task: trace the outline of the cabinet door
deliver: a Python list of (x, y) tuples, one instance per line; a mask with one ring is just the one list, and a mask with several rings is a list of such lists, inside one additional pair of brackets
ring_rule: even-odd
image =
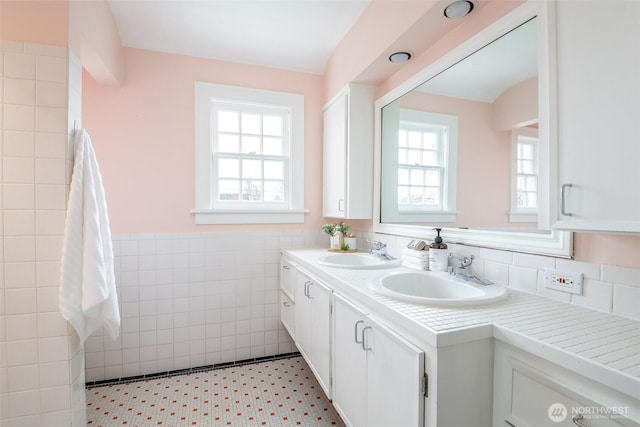
[[(515, 369), (513, 373), (512, 408), (510, 422), (517, 427), (568, 426), (580, 425), (579, 413), (574, 414), (573, 411), (586, 408), (599, 407), (592, 402), (580, 402), (569, 397), (561, 391), (537, 381), (525, 373)], [(590, 417), (587, 413), (586, 418), (583, 414), (583, 425), (591, 427), (612, 427), (621, 426), (612, 418), (604, 417)]]
[(364, 346), (367, 352), (367, 427), (386, 427), (391, 426), (418, 427), (423, 425), (424, 397), (422, 388), (424, 373), (424, 353), (419, 349), (373, 319), (369, 319), (368, 324), (363, 331)]
[(502, 342), (496, 339), (494, 355), (494, 396), (493, 427), (542, 427), (583, 425), (589, 427), (640, 426), (640, 403), (636, 397), (622, 393), (567, 369)]
[(638, 191), (640, 187), (640, 127), (638, 123), (640, 115), (640, 51), (637, 46), (640, 35), (640, 1), (591, 1), (587, 2), (557, 1), (555, 10), (557, 22), (557, 115), (559, 158), (557, 191), (563, 189), (553, 227), (568, 230), (621, 231), (640, 232), (640, 199)]
[(311, 338), (312, 334), (311, 305), (312, 300), (307, 297), (309, 288), (313, 282), (306, 274), (300, 272), (296, 275), (295, 286), (295, 313), (294, 317), (296, 326), (295, 343), (301, 353), (307, 362), (311, 364)]
[(323, 127), (324, 134), (323, 141), (323, 216), (327, 217), (344, 218), (346, 214), (346, 158), (347, 136), (347, 116), (348, 94), (346, 93), (338, 97), (325, 111)]
[(327, 395), (331, 397), (330, 381), (331, 375), (331, 310), (332, 290), (299, 270), (296, 276), (295, 297), (295, 343), (312, 370), (316, 378)]
[(334, 301), (334, 377), (333, 385), (334, 389), (333, 403), (346, 425), (353, 427), (366, 426), (366, 354), (362, 346), (362, 331), (365, 325), (366, 315), (336, 294)]
[(331, 303), (332, 291), (328, 288), (316, 280), (309, 286), (308, 298), (311, 302), (311, 356), (311, 366), (320, 384), (329, 398), (331, 398), (330, 377), (331, 379)]

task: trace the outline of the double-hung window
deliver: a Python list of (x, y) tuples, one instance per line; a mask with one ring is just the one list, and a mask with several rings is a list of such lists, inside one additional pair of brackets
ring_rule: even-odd
[(512, 131), (511, 136), (511, 203), (510, 222), (537, 222), (538, 204), (538, 137), (536, 129), (528, 128), (521, 128)]
[[(456, 181), (455, 170), (457, 147), (457, 116), (413, 110), (399, 109), (395, 120), (388, 120), (397, 126), (397, 144), (394, 150), (383, 152), (382, 167), (382, 193), (390, 195), (386, 198), (396, 203), (383, 203), (382, 216), (385, 221), (416, 222), (430, 222), (434, 221), (451, 222), (456, 220)], [(387, 111), (387, 116), (393, 112)]]
[(202, 224), (257, 223), (303, 223), (304, 212), (303, 205), (303, 96), (295, 94), (276, 92), (197, 82), (196, 87), (196, 210), (196, 223)]
[(219, 101), (214, 101), (212, 118), (212, 159), (214, 172), (213, 181), (213, 207), (221, 209), (233, 207), (240, 209), (258, 204), (262, 209), (273, 207), (287, 208), (289, 184), (288, 179), (284, 172), (288, 170), (290, 137), (289, 132), (289, 114), (287, 110), (266, 106), (257, 106)]
[(444, 163), (446, 143), (448, 131), (446, 126), (428, 123), (401, 121), (400, 124), (398, 144), (398, 205), (400, 211), (443, 211), (446, 167)]

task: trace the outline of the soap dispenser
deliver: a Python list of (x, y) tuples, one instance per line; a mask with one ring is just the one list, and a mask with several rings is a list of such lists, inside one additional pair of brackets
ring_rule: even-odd
[(437, 235), (433, 243), (430, 244), (428, 257), (429, 261), (429, 269), (432, 271), (439, 271), (446, 272), (448, 267), (448, 247), (443, 241), (442, 237), (440, 236), (441, 228), (435, 228)]

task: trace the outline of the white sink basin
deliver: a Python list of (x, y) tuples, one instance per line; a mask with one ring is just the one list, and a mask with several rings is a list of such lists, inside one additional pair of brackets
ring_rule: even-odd
[(323, 256), (318, 260), (318, 263), (327, 266), (332, 267), (352, 269), (375, 269), (396, 267), (401, 264), (401, 259), (395, 259), (389, 260), (373, 256), (366, 253), (336, 253)]
[(476, 285), (451, 278), (444, 273), (424, 272), (394, 272), (386, 275), (375, 282), (374, 289), (381, 294), (396, 299), (416, 303), (451, 306), (479, 305), (492, 303), (507, 297), (507, 289), (498, 285)]

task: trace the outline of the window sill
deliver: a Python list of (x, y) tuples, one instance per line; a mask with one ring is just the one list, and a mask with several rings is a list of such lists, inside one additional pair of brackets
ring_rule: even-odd
[(413, 223), (436, 222), (457, 222), (457, 211), (437, 211), (402, 210), (395, 213), (395, 218), (386, 218), (384, 222), (406, 222)]
[(528, 213), (508, 212), (509, 222), (514, 223), (538, 223), (538, 213)]
[(304, 215), (308, 213), (308, 209), (296, 210), (253, 210), (249, 211), (243, 210), (221, 210), (199, 209), (192, 209), (191, 213), (195, 215), (195, 222), (197, 225), (216, 224), (291, 224), (304, 223)]

